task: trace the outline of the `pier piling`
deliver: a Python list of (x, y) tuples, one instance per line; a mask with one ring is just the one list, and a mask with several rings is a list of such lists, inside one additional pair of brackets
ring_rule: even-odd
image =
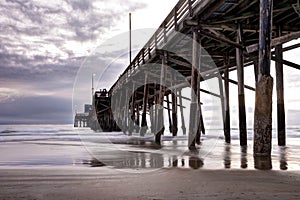
[[(260, 0), (260, 23), (259, 46), (259, 72), (258, 81), (256, 85), (255, 113), (254, 120), (254, 157), (256, 162), (256, 168), (264, 168), (268, 165), (270, 158), (271, 154), (272, 140), (272, 101), (273, 83), (273, 79), (270, 74), (271, 49), (272, 33), (272, 20), (273, 0)], [(261, 159), (261, 157), (266, 157), (266, 159)]]

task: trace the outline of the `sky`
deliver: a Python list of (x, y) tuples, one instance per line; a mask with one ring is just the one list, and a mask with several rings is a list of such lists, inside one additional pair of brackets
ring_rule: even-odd
[[(102, 43), (113, 36), (128, 31), (128, 13), (132, 11), (132, 29), (157, 28), (162, 21), (174, 6), (178, 0), (161, 1), (157, 0), (81, 0), (5, 0), (0, 2), (0, 88), (0, 124), (15, 123), (34, 123), (38, 124), (53, 123), (72, 123), (73, 119), (72, 99), (74, 82), (75, 82), (78, 70), (87, 57)], [(86, 91), (87, 98), (84, 100), (89, 100), (90, 91)], [(78, 105), (79, 112), (83, 105)]]
[[(154, 29), (158, 27), (177, 2), (177, 0), (90, 0), (2, 0), (0, 4), (0, 109), (0, 124), (10, 124), (14, 123), (29, 124), (58, 124), (73, 123), (74, 111), (83, 112), (83, 103), (91, 103), (91, 77), (95, 72), (95, 89), (108, 88), (128, 65), (128, 45), (128, 13), (132, 12), (132, 30), (138, 29), (147, 31), (133, 31), (134, 36), (133, 47), (137, 49), (148, 39)], [(287, 124), (292, 125), (299, 125), (298, 118), (300, 114), (300, 99), (298, 92), (300, 74), (297, 70), (285, 67), (284, 71)], [(109, 47), (112, 41), (122, 45), (122, 50), (106, 56), (110, 57), (112, 61), (108, 62), (97, 56), (97, 52)], [(231, 98), (232, 126), (238, 126), (237, 113), (238, 109), (237, 98), (237, 86), (231, 85)], [(254, 92), (246, 90), (246, 106), (248, 123), (250, 126), (253, 120)], [(102, 77), (96, 68), (86, 69), (90, 64), (90, 57), (98, 57), (94, 62), (95, 66), (100, 63), (106, 66), (111, 75)], [(298, 49), (284, 54), (286, 59), (300, 64), (300, 53)], [(245, 83), (254, 87), (253, 69), (248, 66), (245, 70)], [(273, 119), (276, 119), (276, 94), (274, 89), (273, 101), (274, 113)], [(236, 72), (230, 72), (230, 78), (236, 80)], [(275, 71), (273, 66), (272, 74), (275, 78)], [(105, 82), (98, 83), (99, 79)], [(275, 126), (277, 120), (273, 120)], [(285, 45), (286, 46), (296, 42), (293, 42)]]

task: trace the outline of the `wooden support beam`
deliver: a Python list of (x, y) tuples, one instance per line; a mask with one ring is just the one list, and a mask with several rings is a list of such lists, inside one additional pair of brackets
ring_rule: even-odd
[(136, 127), (136, 132), (139, 133), (140, 131), (140, 115), (139, 104), (136, 104), (136, 119), (135, 123)]
[[(277, 46), (288, 42), (300, 38), (300, 31), (296, 32), (295, 32), (279, 37), (275, 38), (272, 40), (270, 48), (276, 47)], [(248, 53), (252, 53), (255, 52), (259, 50), (259, 44), (252, 44), (254, 45), (247, 46), (246, 49)]]
[(169, 130), (172, 134), (172, 124), (171, 111), (170, 106), (169, 95), (166, 95), (167, 107), (168, 116), (169, 124)]
[(125, 92), (125, 101), (124, 116), (123, 127), (123, 131), (125, 134), (128, 130), (128, 126), (129, 128), (128, 124), (129, 120), (128, 119), (128, 113), (129, 115), (128, 111), (129, 109), (128, 102), (129, 104), (128, 99), (128, 90), (126, 87)]
[(268, 169), (272, 168), (271, 162), (272, 134), (272, 101), (273, 83), (273, 79), (270, 75), (271, 50), (272, 32), (272, 24), (273, 4), (273, 0), (260, 0), (260, 22), (259, 45), (259, 72), (258, 81), (256, 85), (256, 99), (255, 103), (254, 126), (254, 150), (255, 168), (260, 169)]
[(177, 112), (177, 90), (175, 89), (171, 95), (172, 95), (172, 123), (173, 121), (172, 128), (172, 134), (173, 136), (177, 136), (178, 128)]
[[(177, 136), (178, 128), (177, 110), (177, 89), (174, 89), (171, 94), (172, 98), (172, 134), (174, 137)], [(172, 78), (173, 80), (172, 85), (173, 85), (175, 81), (176, 84), (177, 79), (175, 74), (172, 74)]]
[[(255, 91), (255, 88), (252, 87), (247, 85), (244, 85), (244, 88), (247, 89), (252, 90), (250, 91)], [(227, 81), (230, 83), (232, 83), (236, 85), (238, 85), (238, 82), (231, 79), (228, 79)], [(226, 79), (226, 77), (220, 77), (224, 80), (226, 80)]]
[(255, 79), (255, 83), (257, 83), (258, 79), (258, 60), (255, 60), (254, 63), (254, 73)]
[[(225, 70), (224, 74), (224, 78), (225, 96), (225, 114), (224, 131), (225, 141), (226, 143), (230, 143), (231, 142), (230, 123), (230, 98), (229, 81), (229, 69), (228, 66)], [(229, 61), (228, 56), (226, 56), (225, 59), (225, 66), (227, 65)]]
[(221, 74), (219, 78), (218, 76), (219, 87), (220, 93), (221, 99), (220, 97), (221, 108), (221, 112), (223, 125), (224, 135), (226, 138), (225, 120), (225, 116), (226, 115), (225, 113), (226, 111), (225, 108), (226, 110), (225, 103), (224, 89), (222, 77)]
[[(276, 81), (277, 101), (277, 129), (278, 145), (281, 146), (285, 146), (286, 144), (286, 138), (285, 119), (285, 114), (284, 95), (284, 88), (283, 69), (283, 63), (281, 62), (276, 62)], [(283, 56), (282, 45), (278, 45), (275, 49), (275, 56), (278, 60), (282, 61), (283, 60)], [(281, 35), (281, 28), (279, 27), (277, 32), (277, 36), (280, 37)]]
[(198, 128), (198, 116), (197, 109), (198, 105), (197, 100), (197, 69), (199, 65), (199, 37), (198, 31), (197, 29), (193, 29), (193, 33), (192, 52), (192, 64), (191, 75), (192, 73), (191, 82), (191, 95), (190, 114), (189, 131), (188, 142), (188, 146), (190, 150), (195, 149), (196, 139), (196, 135)]
[(226, 38), (225, 38), (218, 36), (217, 36), (206, 31), (201, 30), (200, 33), (202, 35), (208, 37), (217, 41), (225, 43), (229, 45), (237, 48), (242, 49), (244, 48), (243, 45), (240, 44), (236, 42), (233, 42), (233, 41)]
[(300, 48), (300, 43), (297, 44), (296, 44), (283, 48), (282, 47), (282, 52), (284, 52), (292, 50), (298, 48)]
[(136, 83), (132, 82), (132, 92), (131, 96), (132, 94), (131, 99), (131, 117), (129, 130), (128, 132), (129, 136), (131, 136), (134, 128), (135, 120), (135, 84)]
[(272, 56), (271, 59), (276, 62), (279, 63), (283, 64), (296, 69), (300, 70), (300, 65), (286, 60), (281, 60), (276, 57)]
[[(200, 55), (199, 58), (198, 65), (199, 63), (199, 68), (198, 68), (196, 73), (197, 73), (197, 104), (197, 111), (198, 119), (200, 123), (198, 123), (196, 137), (196, 144), (200, 145), (201, 141), (201, 135), (202, 125), (200, 121), (200, 118), (202, 114), (201, 109), (201, 104), (200, 99), (201, 95), (200, 88), (201, 77), (200, 73), (201, 59), (201, 50), (202, 52), (201, 46), (198, 53)], [(201, 39), (199, 37), (199, 43), (201, 43)]]
[(148, 100), (149, 94), (149, 85), (147, 83), (148, 79), (148, 75), (149, 74), (145, 73), (145, 76), (144, 91), (143, 106), (142, 119), (140, 133), (141, 136), (144, 136), (148, 128), (147, 125), (146, 115), (147, 115)]
[(178, 92), (179, 100), (180, 110), (181, 116), (181, 120), (182, 128), (181, 126), (183, 133), (183, 135), (186, 135), (186, 129), (184, 115), (183, 111), (183, 107), (182, 96), (181, 90), (180, 88)]
[(160, 83), (159, 98), (158, 102), (160, 106), (158, 109), (157, 116), (157, 132), (155, 136), (155, 142), (160, 145), (161, 141), (161, 135), (163, 135), (164, 131), (164, 120), (163, 111), (164, 93), (164, 87), (166, 72), (167, 54), (165, 51), (163, 56), (161, 56), (162, 62), (161, 70)]
[[(238, 93), (239, 113), (239, 121), (240, 141), (240, 145), (242, 146), (246, 146), (247, 144), (247, 130), (245, 105), (244, 82), (244, 58), (242, 50), (240, 48), (236, 48), (236, 61), (237, 67), (238, 87)], [(243, 40), (242, 35), (243, 34), (241, 24), (238, 24), (237, 37), (237, 43), (241, 44)]]

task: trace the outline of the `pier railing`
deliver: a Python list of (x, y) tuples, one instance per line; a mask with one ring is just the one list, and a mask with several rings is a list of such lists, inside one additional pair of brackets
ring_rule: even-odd
[(110, 89), (109, 93), (112, 93), (116, 87), (123, 85), (126, 81), (126, 79), (136, 72), (136, 69), (140, 66), (144, 64), (155, 56), (157, 48), (168, 42), (168, 38), (173, 31), (180, 31), (179, 28), (185, 18), (192, 17), (194, 8), (203, 0), (180, 0), (171, 11), (153, 35), (139, 52), (126, 69), (123, 73)]

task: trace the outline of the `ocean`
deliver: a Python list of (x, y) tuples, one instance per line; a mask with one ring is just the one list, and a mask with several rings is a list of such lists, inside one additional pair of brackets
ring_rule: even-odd
[[(148, 134), (142, 138), (136, 134), (132, 136), (127, 136), (120, 132), (100, 133), (95, 132), (87, 128), (75, 128), (71, 125), (0, 125), (0, 168), (20, 168), (43, 167), (97, 167), (110, 168), (118, 170), (127, 170), (131, 172), (146, 172), (163, 168), (209, 169), (215, 170), (222, 169), (229, 169), (254, 170), (254, 163), (252, 145), (252, 130), (248, 129), (248, 147), (239, 147), (238, 129), (231, 130), (232, 140), (231, 144), (225, 144), (223, 135), (221, 130), (210, 130), (201, 139), (201, 145), (197, 147), (197, 151), (189, 151), (187, 147), (187, 136), (180, 135), (174, 138), (169, 134), (165, 134), (162, 139), (162, 145), (158, 146), (153, 142), (154, 138), (152, 134)], [(300, 128), (294, 127), (287, 130), (287, 147), (278, 147), (275, 130), (273, 136), (272, 165), (272, 170), (300, 170)]]

